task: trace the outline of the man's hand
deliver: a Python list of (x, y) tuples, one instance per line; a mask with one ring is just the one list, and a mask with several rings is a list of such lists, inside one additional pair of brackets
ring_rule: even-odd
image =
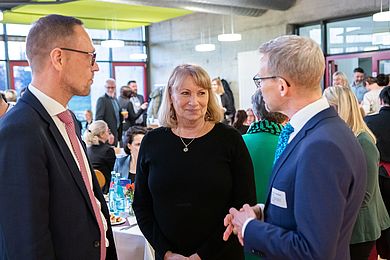
[(139, 107), (144, 110), (147, 109), (148, 105), (148, 102), (145, 102)]
[(184, 256), (179, 254), (174, 253), (170, 251), (167, 251), (164, 256), (164, 260), (189, 260), (190, 258)]
[(191, 255), (189, 258), (189, 260), (201, 260), (201, 259), (199, 255), (195, 253), (196, 254)]

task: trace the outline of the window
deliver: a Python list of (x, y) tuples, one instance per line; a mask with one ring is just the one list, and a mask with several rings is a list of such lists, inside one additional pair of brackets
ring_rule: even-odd
[(322, 49), (322, 42), (321, 25), (319, 24), (316, 25), (313, 25), (301, 27), (299, 29), (299, 35), (302, 36), (308, 37), (312, 39), (317, 43), (319, 44)]
[(6, 62), (4, 61), (0, 61), (0, 90), (4, 90), (8, 89), (7, 82), (6, 64)]

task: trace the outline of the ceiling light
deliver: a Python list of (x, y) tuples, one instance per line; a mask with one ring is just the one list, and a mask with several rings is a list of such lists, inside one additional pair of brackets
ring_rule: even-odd
[(235, 41), (239, 41), (242, 39), (241, 34), (234, 33), (233, 15), (232, 14), (230, 15), (231, 21), (230, 20), (231, 26), (231, 33), (225, 34), (224, 25), (224, 17), (223, 20), (223, 27), (222, 34), (219, 34), (218, 37), (218, 41), (231, 41), (229, 42)]
[(195, 51), (201, 52), (205, 52), (214, 51), (215, 49), (215, 45), (213, 44), (199, 44), (195, 46)]
[(137, 60), (146, 60), (147, 58), (147, 54), (143, 53), (132, 53), (134, 54), (130, 54), (130, 59)]
[(383, 11), (383, 5), (382, 0), (381, 1), (381, 7), (380, 12), (374, 14), (373, 17), (373, 21), (378, 22), (390, 21), (390, 3), (389, 6), (389, 11)]
[(105, 41), (101, 41), (101, 46), (109, 48), (125, 47), (124, 46), (124, 41), (120, 40), (103, 40)]

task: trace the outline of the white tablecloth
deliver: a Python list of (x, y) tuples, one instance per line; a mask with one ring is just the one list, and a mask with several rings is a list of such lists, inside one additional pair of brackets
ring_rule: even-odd
[[(145, 238), (137, 225), (129, 229), (121, 230), (123, 228), (127, 226), (125, 225), (112, 226), (112, 228), (118, 257), (118, 260), (154, 260), (154, 252), (152, 248)], [(128, 220), (129, 223), (135, 223), (135, 217), (129, 217)]]

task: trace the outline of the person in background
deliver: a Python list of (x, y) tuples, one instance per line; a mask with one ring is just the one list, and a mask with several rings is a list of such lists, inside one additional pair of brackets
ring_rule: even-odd
[(336, 109), (340, 117), (345, 121), (357, 138), (363, 150), (367, 166), (366, 170), (367, 182), (364, 199), (362, 204), (356, 221), (354, 225), (350, 245), (350, 250), (351, 260), (367, 260), (374, 245), (376, 240), (380, 237), (381, 231), (390, 227), (390, 219), (386, 209), (380, 192), (378, 180), (378, 172), (379, 152), (375, 145), (376, 140), (374, 135), (369, 129), (365, 123), (359, 109), (359, 105), (353, 93), (349, 87), (330, 87), (324, 90), (324, 94), (330, 105)]
[(366, 87), (368, 91), (368, 92), (364, 94), (363, 100), (361, 104), (362, 108), (364, 109), (365, 115), (375, 114), (379, 112), (380, 108), (380, 100), (379, 95), (384, 86), (386, 86), (389, 82), (389, 78), (384, 74), (378, 74), (378, 76), (376, 77), (367, 77), (366, 82)]
[(242, 135), (246, 133), (249, 127), (250, 126), (243, 124), (246, 122), (247, 118), (247, 114), (245, 110), (237, 110), (236, 114), (235, 115), (234, 121), (232, 126), (239, 131)]
[(23, 96), (17, 103), (2, 119), (0, 125), (0, 158), (4, 163), (0, 163), (0, 259), (80, 259), (99, 260), (117, 259), (116, 252), (107, 205), (87, 157), (84, 144), (75, 129), (75, 119), (66, 108), (69, 101), (73, 96), (85, 96), (89, 95), (95, 72), (99, 70), (92, 41), (79, 19), (53, 14), (38, 19), (30, 28), (26, 41), (26, 53), (32, 72), (32, 80)]
[(159, 121), (162, 126), (148, 132), (143, 139), (138, 158), (133, 207), (140, 229), (155, 250), (156, 259), (192, 259), (196, 260), (203, 259), (223, 260), (230, 259), (243, 260), (243, 250), (236, 237), (232, 237), (226, 242), (222, 241), (224, 212), (232, 206), (238, 207), (246, 201), (255, 202), (255, 190), (253, 176), (253, 169), (250, 156), (241, 136), (235, 129), (220, 122), (222, 118), (218, 104), (211, 89), (211, 81), (206, 71), (197, 65), (184, 64), (176, 67), (170, 76), (159, 112)]
[(215, 93), (217, 98), (218, 104), (222, 107), (222, 111), (224, 115), (224, 119), (225, 118), (225, 114), (227, 111), (227, 104), (229, 101), (227, 95), (226, 95), (221, 81), (220, 78), (214, 78), (211, 84), (213, 92)]
[(93, 167), (93, 169), (101, 171), (105, 177), (106, 182), (102, 190), (104, 194), (107, 194), (108, 192), (111, 179), (111, 172), (114, 166), (116, 158), (114, 149), (108, 144), (109, 137), (110, 131), (107, 124), (102, 120), (96, 120), (90, 125), (88, 129), (84, 134), (84, 139), (87, 145), (87, 153)]
[(253, 108), (248, 108), (246, 111), (247, 117), (245, 123), (244, 121), (244, 125), (249, 126), (256, 120), (254, 113), (252, 109)]
[(107, 123), (109, 128), (114, 136), (114, 141), (113, 145), (116, 146), (121, 139), (122, 129), (122, 117), (119, 104), (116, 98), (116, 81), (110, 78), (106, 80), (105, 85), (106, 91), (105, 95), (101, 96), (97, 101), (96, 109), (96, 113), (95, 120), (102, 120)]
[[(142, 95), (138, 94), (138, 86), (136, 81), (135, 80), (131, 80), (127, 83), (131, 91), (130, 97), (130, 101), (132, 105), (133, 109), (133, 113), (131, 113), (131, 114), (136, 115), (140, 114), (140, 115), (136, 117), (134, 122), (130, 122), (130, 126), (137, 125), (146, 127), (146, 120), (147, 114), (146, 114), (148, 103), (149, 102), (144, 102), (144, 98)], [(130, 119), (134, 121), (134, 118)], [(130, 111), (129, 110), (129, 114), (130, 116)]]
[(17, 100), (17, 94), (16, 90), (12, 89), (6, 89), (4, 95), (5, 93), (5, 97), (7, 101), (7, 103), (14, 105), (16, 104)]
[(326, 99), (322, 97), (321, 80), (324, 74), (325, 60), (320, 46), (312, 39), (294, 35), (285, 35), (267, 42), (260, 46), (260, 69), (253, 79), (257, 87), (261, 90), (267, 109), (272, 112), (280, 112), (291, 118), (280, 134), (275, 154), (275, 158), (264, 208), (260, 204), (250, 207), (247, 203), (240, 209), (231, 208), (224, 221), (227, 228), (223, 239), (229, 239), (232, 233), (236, 233), (247, 252), (270, 259), (325, 259), (330, 260), (349, 259), (349, 245), (353, 226), (364, 196), (366, 181), (365, 170), (366, 166), (363, 152), (355, 137), (345, 123), (329, 105)]
[(120, 88), (120, 96), (118, 98), (119, 105), (121, 109), (126, 109), (128, 105), (129, 99), (132, 93), (130, 87), (127, 85), (125, 85)]
[(127, 178), (131, 180), (131, 184), (135, 182), (136, 168), (139, 150), (142, 140), (147, 131), (146, 128), (139, 126), (134, 126), (129, 128), (126, 132), (124, 142), (124, 150), (127, 155), (116, 159), (114, 167), (114, 171), (120, 173), (121, 178)]
[(0, 92), (0, 117), (1, 119), (3, 115), (10, 110), (13, 106), (12, 104), (7, 103), (7, 101), (4, 94)]
[(87, 131), (89, 127), (92, 123), (93, 121), (93, 115), (92, 111), (88, 109), (89, 110), (85, 110), (84, 114), (86, 123), (85, 122), (84, 132), (86, 129)]
[[(371, 131), (373, 132), (377, 139), (376, 145), (380, 153), (379, 172), (379, 184), (383, 200), (385, 204), (388, 213), (390, 214), (390, 87), (386, 85), (379, 94), (381, 105), (381, 107), (378, 114), (367, 116), (364, 119)], [(383, 231), (381, 237), (377, 243), (377, 250), (382, 259), (390, 259), (390, 229)]]
[(338, 71), (334, 73), (332, 77), (333, 81), (333, 86), (339, 86), (348, 87), (350, 86), (346, 74), (340, 71)]
[(365, 75), (363, 69), (359, 67), (358, 67), (354, 69), (354, 79), (350, 87), (351, 87), (352, 92), (353, 92), (358, 100), (359, 104), (363, 101), (364, 94), (369, 91), (365, 88), (364, 81)]

